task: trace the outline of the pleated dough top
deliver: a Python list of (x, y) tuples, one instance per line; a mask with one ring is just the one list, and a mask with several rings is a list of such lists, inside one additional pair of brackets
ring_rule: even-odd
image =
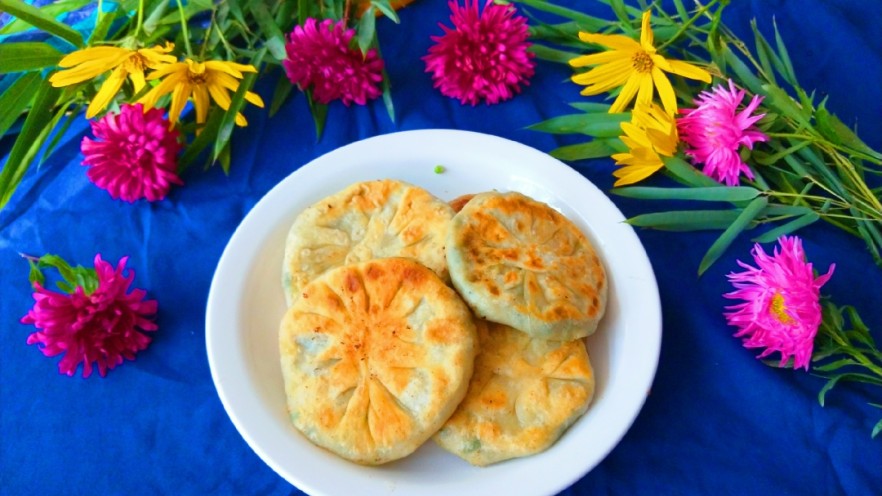
[(304, 287), (301, 295), (284, 316), (280, 330), (280, 355), (291, 422), (312, 442), (357, 463), (381, 464), (406, 456), (415, 450), (442, 426), (465, 395), (472, 373), (477, 346), (477, 337), (471, 313), (456, 293), (433, 272), (409, 258), (379, 259), (332, 269)]
[(538, 338), (556, 340), (570, 340), (589, 335), (594, 332), (606, 309), (607, 297), (607, 280), (603, 265), (591, 243), (573, 222), (549, 206), (516, 192), (503, 193), (487, 192), (477, 195), (465, 204), (453, 219), (447, 241), (447, 259), (452, 281), (462, 297), (479, 317), (505, 324)]
[(593, 398), (595, 378), (583, 340), (553, 341), (532, 338), (507, 326), (485, 321), (478, 321), (480, 352), (476, 358), (474, 373), (467, 395), (454, 414), (434, 438), (438, 445), (475, 465), (482, 466), (517, 457), (532, 455), (548, 448), (586, 411)]
[(332, 268), (352, 263), (378, 258), (399, 256), (413, 258), (434, 271), (445, 281), (449, 281), (445, 255), (445, 235), (454, 213), (451, 207), (425, 190), (401, 181), (387, 179), (356, 183), (317, 202), (300, 213), (290, 228), (286, 243), (282, 275), (283, 288), (289, 305), (298, 297), (303, 287), (317, 276)]

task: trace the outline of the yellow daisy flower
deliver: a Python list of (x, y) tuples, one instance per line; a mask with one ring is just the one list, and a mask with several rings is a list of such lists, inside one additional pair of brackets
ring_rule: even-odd
[(635, 183), (644, 179), (664, 167), (662, 156), (673, 157), (676, 151), (679, 140), (675, 119), (671, 115), (655, 104), (645, 105), (637, 103), (632, 113), (632, 120), (621, 124), (622, 129), (626, 134), (619, 139), (630, 149), (627, 153), (618, 153), (611, 156), (621, 168), (612, 173), (618, 179), (613, 186), (621, 186)]
[(55, 87), (68, 86), (92, 79), (106, 72), (112, 71), (86, 109), (86, 118), (92, 118), (104, 109), (117, 94), (127, 78), (132, 81), (136, 93), (145, 86), (145, 69), (154, 68), (163, 63), (171, 63), (176, 60), (174, 56), (167, 54), (175, 47), (170, 42), (163, 47), (157, 45), (151, 48), (132, 49), (114, 46), (99, 46), (86, 48), (71, 53), (62, 58), (58, 65), (63, 68), (71, 68), (54, 73), (48, 80)]
[[(176, 123), (188, 99), (192, 99), (196, 114), (196, 123), (201, 124), (206, 121), (211, 99), (223, 109), (228, 110), (231, 103), (230, 92), (236, 92), (244, 72), (258, 72), (254, 66), (216, 60), (201, 62), (197, 62), (188, 58), (183, 61), (159, 67), (148, 76), (148, 80), (162, 79), (159, 83), (139, 100), (147, 108), (154, 107), (158, 99), (167, 94), (172, 93), (169, 119), (172, 124)], [(259, 107), (265, 106), (262, 100), (256, 93), (248, 91), (245, 95), (245, 100)], [(235, 123), (240, 126), (247, 126), (247, 121), (241, 113), (237, 113)]]
[(621, 90), (608, 112), (615, 113), (623, 111), (636, 95), (638, 104), (649, 104), (653, 98), (654, 89), (657, 89), (662, 104), (667, 113), (674, 114), (677, 110), (676, 97), (672, 86), (665, 73), (672, 73), (691, 79), (700, 80), (710, 84), (712, 76), (707, 71), (684, 61), (669, 60), (656, 53), (654, 45), (654, 37), (650, 24), (650, 10), (643, 13), (640, 42), (619, 34), (609, 35), (580, 32), (579, 37), (582, 41), (607, 47), (612, 50), (577, 57), (569, 61), (570, 65), (575, 68), (597, 65), (592, 70), (571, 77), (573, 82), (587, 87), (582, 90), (581, 95), (597, 95), (621, 86)]

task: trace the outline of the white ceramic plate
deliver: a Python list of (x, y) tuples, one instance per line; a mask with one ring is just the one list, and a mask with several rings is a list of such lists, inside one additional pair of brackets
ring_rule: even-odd
[[(535, 149), (499, 137), (453, 130), (421, 130), (382, 135), (348, 145), (318, 158), (292, 173), (258, 202), (235, 231), (218, 264), (208, 299), (206, 341), (211, 373), (220, 398), (230, 418), (247, 443), (270, 467), (296, 487), (312, 495), (485, 495), (489, 494), (526, 495), (552, 494), (566, 488), (596, 466), (622, 438), (643, 405), (657, 367), (661, 337), (661, 315), (658, 291), (652, 268), (635, 233), (612, 202), (590, 182), (563, 163)], [(587, 413), (547, 452), (478, 469), (435, 446), (431, 440), (406, 459), (378, 467), (363, 467), (344, 460), (309, 443), (288, 421), (276, 334), (285, 306), (280, 280), (285, 237), (296, 215), (310, 204), (354, 182), (394, 177), (418, 185), (447, 201), (462, 194), (491, 190), (516, 190), (555, 207), (572, 220), (591, 238), (606, 264), (610, 285), (609, 309), (596, 334), (587, 341), (597, 380), (595, 400)], [(445, 172), (435, 173), (435, 165), (443, 165)]]

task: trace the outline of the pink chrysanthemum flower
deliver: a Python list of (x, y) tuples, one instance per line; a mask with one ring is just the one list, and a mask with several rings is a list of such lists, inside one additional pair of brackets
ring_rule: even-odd
[(95, 141), (86, 137), (81, 142), (81, 150), (84, 155), (83, 165), (88, 167), (87, 176), (97, 186), (108, 191), (112, 198), (130, 202), (143, 198), (152, 201), (163, 200), (173, 184), (182, 185), (182, 181), (177, 174), (177, 156), (181, 148), (178, 131), (170, 128), (168, 120), (164, 117), (161, 109), (154, 108), (144, 111), (141, 103), (132, 105), (124, 104), (118, 113), (108, 113), (102, 119), (90, 122)]
[(833, 274), (835, 264), (831, 264), (826, 274), (815, 278), (811, 263), (806, 262), (801, 238), (783, 236), (778, 240), (779, 244), (770, 257), (757, 243), (751, 252), (757, 267), (738, 261), (739, 265), (747, 270), (737, 273), (730, 273), (727, 277), (737, 290), (722, 295), (730, 299), (743, 300), (743, 303), (726, 307), (725, 316), (729, 324), (738, 328), (735, 336), (743, 339), (745, 348), (766, 348), (757, 358), (762, 358), (778, 351), (781, 355), (780, 366), (785, 366), (789, 359), (793, 357), (793, 367), (808, 369), (813, 349), (813, 342), (822, 319), (819, 290)]
[(124, 273), (127, 256), (121, 259), (116, 268), (102, 259), (99, 253), (94, 260), (97, 286), (90, 294), (83, 286), (77, 286), (73, 293), (66, 294), (49, 291), (38, 282), (34, 283), (34, 306), (20, 321), (25, 324), (32, 324), (39, 330), (28, 337), (27, 344), (37, 344), (44, 355), (53, 356), (65, 353), (58, 365), (59, 371), (71, 377), (83, 363), (83, 377), (90, 377), (95, 363), (102, 377), (126, 359), (133, 360), (136, 353), (146, 348), (152, 339), (142, 332), (156, 331), (157, 326), (151, 319), (157, 311), (158, 303), (154, 300), (145, 300), (146, 292), (141, 289), (129, 290), (134, 278), (134, 271), (129, 270)]
[(380, 86), (384, 64), (374, 48), (363, 54), (352, 41), (356, 30), (346, 28), (344, 22), (329, 19), (319, 22), (313, 18), (307, 18), (302, 26), (296, 26), (290, 34), (286, 48), (287, 58), (282, 62), (290, 81), (304, 90), (311, 90), (313, 98), (320, 103), (327, 104), (335, 100), (341, 100), (347, 107), (353, 102), (359, 105), (364, 105), (382, 94)]
[(479, 12), (477, 0), (466, 0), (463, 7), (455, 1), (450, 1), (452, 29), (440, 23), (444, 35), (430, 37), (434, 44), (423, 59), (426, 63), (426, 72), (432, 73), (435, 87), (444, 95), (474, 106), (483, 99), (487, 104), (494, 104), (511, 98), (521, 91), (521, 85), (527, 85), (535, 70), (534, 54), (527, 49), (531, 44), (527, 41), (529, 34), (526, 19), (516, 13), (514, 6), (493, 4), (491, 0), (487, 0), (483, 8), (483, 12)]
[(686, 145), (685, 153), (692, 157), (694, 163), (704, 165), (703, 172), (717, 181), (732, 186), (737, 185), (741, 174), (753, 180), (753, 173), (740, 156), (740, 148), (743, 146), (753, 150), (754, 143), (767, 141), (768, 137), (753, 125), (766, 114), (751, 115), (762, 101), (762, 96), (755, 95), (747, 106), (739, 112), (738, 108), (747, 93), (743, 90), (738, 90), (730, 79), (728, 89), (719, 84), (711, 92), (703, 91), (695, 101), (697, 108), (681, 110), (684, 117), (678, 119), (678, 128), (681, 139)]

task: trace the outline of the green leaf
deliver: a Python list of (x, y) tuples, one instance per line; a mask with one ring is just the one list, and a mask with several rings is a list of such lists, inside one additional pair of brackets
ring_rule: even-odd
[(882, 154), (872, 149), (858, 137), (859, 136), (833, 114), (829, 113), (822, 102), (816, 112), (815, 116), (818, 124), (818, 128), (822, 135), (835, 143), (841, 144), (853, 150), (867, 155), (876, 160), (882, 160)]
[[(229, 107), (224, 114), (221, 120), (213, 150), (212, 156), (214, 160), (218, 159), (228, 145), (231, 138), (235, 123), (236, 116), (244, 106), (245, 102), (245, 94), (251, 90), (258, 76), (258, 73), (246, 73), (241, 81), (237, 90), (231, 99)], [(267, 46), (258, 51), (250, 63), (255, 67), (260, 67), (263, 58), (267, 51)]]
[(314, 123), (316, 134), (316, 140), (320, 140), (323, 133), (323, 130), (326, 122), (328, 110), (328, 105), (317, 102), (316, 103), (312, 97), (312, 92), (308, 90), (307, 94), (309, 106)]
[(663, 159), (665, 168), (675, 179), (684, 184), (696, 187), (724, 187), (722, 184), (718, 183), (679, 157), (671, 157)]
[(596, 139), (588, 142), (560, 147), (551, 151), (550, 155), (560, 160), (571, 161), (608, 157), (617, 151), (610, 143), (610, 140), (604, 139)]
[(23, 257), (27, 258), (29, 266), (29, 281), (32, 287), (37, 283), (41, 285), (45, 285), (45, 277), (40, 269), (38, 262), (32, 258), (26, 256), (22, 254)]
[[(145, 18), (143, 22), (142, 28), (147, 35), (154, 33), (160, 24), (167, 17), (166, 13), (170, 0), (161, 0)], [(177, 16), (179, 14), (176, 13), (173, 15)]]
[(768, 203), (768, 198), (764, 196), (759, 196), (751, 201), (741, 212), (728, 228), (724, 231), (708, 250), (699, 265), (698, 271), (699, 275), (703, 274), (723, 253), (728, 248), (738, 235), (752, 223)]
[(250, 9), (265, 39), (265, 46), (276, 60), (284, 60), (287, 56), (285, 48), (285, 36), (273, 19), (265, 2), (251, 2)]
[(556, 49), (544, 45), (533, 43), (528, 50), (535, 54), (538, 59), (556, 63), (568, 65), (569, 61), (579, 56), (579, 54), (567, 51)]
[(294, 87), (294, 86), (285, 76), (280, 76), (277, 81), (270, 103), (268, 114), (271, 117), (275, 115), (287, 99)]
[(753, 241), (761, 243), (773, 242), (782, 236), (787, 235), (799, 229), (807, 226), (815, 222), (820, 219), (820, 215), (816, 212), (812, 211), (806, 213), (796, 218), (757, 237), (753, 238)]
[(83, 47), (83, 39), (80, 33), (65, 24), (58, 21), (51, 15), (44, 12), (40, 9), (24, 2), (20, 0), (0, 0), (0, 10), (9, 14), (33, 26), (70, 43), (77, 48)]
[(774, 85), (766, 84), (761, 87), (760, 92), (766, 96), (764, 103), (767, 106), (777, 110), (783, 115), (796, 121), (804, 128), (811, 128), (810, 115), (810, 109), (807, 117), (806, 111), (796, 103), (796, 101), (782, 89)]
[(875, 438), (881, 431), (882, 433), (882, 419), (880, 419), (880, 421), (876, 423), (871, 433), (871, 438)]
[(782, 74), (786, 80), (795, 86), (797, 85), (797, 80), (793, 66), (786, 47), (778, 29), (777, 24), (773, 17), (773, 26), (778, 54), (783, 65), (783, 69)]
[[(574, 108), (588, 113), (608, 113), (610, 106), (609, 104), (593, 102), (573, 102), (568, 105)], [(629, 116), (628, 121), (630, 118), (630, 112), (625, 114)]]
[(739, 210), (687, 210), (680, 211), (659, 212), (639, 215), (627, 220), (628, 223), (634, 226), (651, 228), (660, 230), (671, 231), (719, 230), (730, 226), (739, 214)]
[(189, 168), (202, 151), (206, 149), (209, 144), (213, 143), (216, 139), (221, 120), (226, 113), (218, 107), (214, 107), (210, 112), (206, 122), (196, 137), (185, 149), (178, 163), (178, 173), (180, 174)]
[[(58, 0), (56, 1), (39, 7), (40, 11), (48, 16), (55, 18), (60, 15), (79, 9), (89, 4), (93, 0)], [(30, 24), (25, 22), (20, 19), (14, 19), (0, 30), (0, 35), (11, 35), (23, 32), (30, 28)]]
[(849, 358), (845, 358), (824, 365), (818, 366), (813, 366), (812, 368), (817, 371), (826, 372), (833, 371), (839, 369), (843, 367), (850, 366), (860, 365), (859, 362)]
[(14, 81), (0, 96), (0, 137), (4, 136), (11, 127), (33, 100), (35, 95), (40, 87), (38, 83), (41, 79), (38, 73), (32, 72), (23, 75)]
[(51, 110), (56, 103), (60, 94), (60, 90), (53, 87), (46, 79), (39, 84), (32, 107), (28, 113), (20, 133), (7, 157), (7, 161), (0, 172), (0, 210), (4, 207), (8, 202), (50, 131), (48, 124), (52, 118)]
[(388, 0), (372, 0), (371, 5), (375, 7), (386, 17), (393, 21), (394, 23), (399, 24), (400, 20), (397, 13)]
[(582, 12), (555, 5), (549, 2), (541, 0), (515, 0), (516, 3), (572, 20), (578, 23), (584, 31), (597, 32), (602, 30), (609, 26), (610, 22), (606, 20), (588, 15)]
[(41, 42), (31, 42), (9, 43), (0, 43), (0, 74), (28, 71), (56, 65), (62, 58), (63, 54), (48, 44)]
[(825, 400), (827, 392), (831, 390), (844, 376), (842, 375), (838, 375), (829, 379), (821, 389), (818, 394), (818, 399), (819, 403), (823, 408), (825, 405)]
[(598, 112), (566, 115), (555, 117), (527, 127), (527, 129), (554, 134), (583, 134), (598, 137), (617, 137), (622, 134), (621, 123), (630, 120), (630, 115), (626, 113), (619, 113), (611, 114)]
[(753, 155), (754, 159), (758, 164), (765, 165), (773, 165), (787, 156), (813, 143), (807, 140), (798, 142), (794, 145), (771, 155), (755, 154)]
[(752, 70), (728, 47), (724, 46), (721, 50), (724, 59), (731, 68), (741, 83), (753, 94), (765, 94), (762, 81), (754, 75)]
[(620, 196), (632, 198), (648, 199), (691, 200), (705, 201), (736, 202), (751, 200), (760, 195), (761, 191), (747, 186), (725, 187), (710, 187), (676, 188), (631, 186), (633, 187), (613, 188), (611, 192)]
[(356, 38), (358, 46), (362, 53), (366, 53), (374, 41), (376, 33), (375, 28), (376, 18), (375, 13), (375, 7), (370, 6), (364, 13), (358, 21), (358, 25), (356, 30), (357, 34)]

